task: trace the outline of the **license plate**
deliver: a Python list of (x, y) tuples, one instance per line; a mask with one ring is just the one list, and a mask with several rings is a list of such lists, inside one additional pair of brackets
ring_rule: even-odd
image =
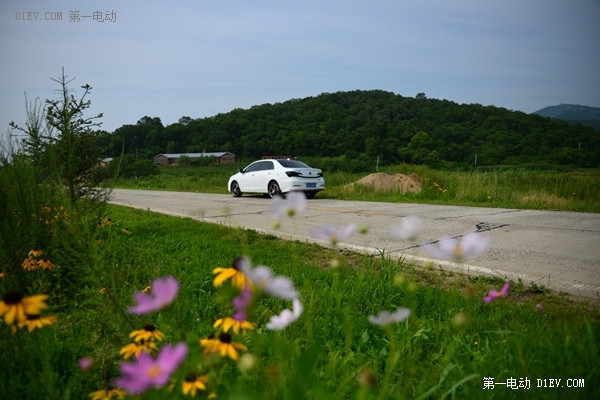
[(308, 188), (316, 188), (316, 183), (307, 183), (306, 186)]

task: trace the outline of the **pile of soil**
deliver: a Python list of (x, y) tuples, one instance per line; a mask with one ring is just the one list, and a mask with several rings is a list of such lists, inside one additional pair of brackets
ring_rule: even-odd
[(403, 174), (397, 174), (393, 175), (382, 173), (376, 173), (367, 176), (349, 185), (349, 188), (358, 185), (370, 187), (375, 190), (386, 191), (399, 191), (403, 194), (408, 192), (415, 193), (420, 193), (422, 189), (422, 180), (418, 175), (414, 173), (408, 176)]

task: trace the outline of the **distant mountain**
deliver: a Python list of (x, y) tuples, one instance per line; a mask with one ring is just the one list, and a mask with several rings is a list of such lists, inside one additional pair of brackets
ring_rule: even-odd
[(566, 121), (572, 124), (575, 123), (579, 123), (586, 126), (591, 126), (600, 131), (600, 108), (587, 106), (567, 104), (561, 104), (559, 105), (546, 107), (533, 113), (541, 116), (559, 119)]

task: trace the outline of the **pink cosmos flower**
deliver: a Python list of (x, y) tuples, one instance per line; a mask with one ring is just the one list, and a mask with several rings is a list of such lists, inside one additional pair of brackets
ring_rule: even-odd
[(298, 298), (293, 298), (293, 310), (286, 309), (282, 311), (279, 315), (272, 316), (266, 326), (267, 329), (275, 331), (283, 330), (294, 322), (299, 318), (303, 311), (303, 306)]
[(392, 313), (388, 311), (383, 311), (379, 312), (377, 316), (369, 315), (368, 319), (372, 324), (381, 326), (385, 325), (389, 325), (394, 323), (398, 323), (403, 321), (409, 317), (411, 313), (411, 309), (401, 307)]
[(292, 191), (286, 195), (285, 200), (282, 196), (277, 196), (272, 199), (271, 208), (271, 214), (278, 219), (282, 219), (285, 217), (292, 217), (303, 212), (305, 210), (307, 201), (306, 196), (303, 192)]
[(255, 288), (268, 295), (283, 299), (292, 299), (296, 298), (300, 295), (295, 288), (293, 283), (288, 277), (280, 276), (274, 276), (272, 270), (265, 266), (260, 265), (253, 268), (250, 264), (247, 264), (242, 267), (242, 271), (247, 278), (251, 281)]
[(330, 225), (324, 225), (316, 229), (310, 229), (311, 236), (317, 239), (328, 241), (333, 245), (336, 245), (340, 240), (344, 240), (349, 238), (357, 232), (358, 225), (354, 223), (351, 223), (347, 225), (337, 228)]
[(158, 388), (163, 386), (168, 383), (171, 376), (177, 369), (186, 356), (188, 351), (188, 346), (182, 342), (174, 346), (168, 344), (164, 345), (160, 352), (155, 360), (149, 353), (141, 353), (134, 362), (126, 363), (125, 362), (120, 365), (122, 376), (116, 379), (115, 385), (126, 390), (129, 393), (134, 395), (142, 393), (153, 387)]
[(537, 303), (536, 306), (535, 306), (538, 311), (543, 314), (545, 311), (545, 310), (542, 304), (541, 303)]
[(88, 357), (81, 357), (78, 361), (78, 366), (80, 370), (85, 371), (89, 370), (92, 366), (94, 362), (92, 358)]
[(506, 297), (508, 294), (509, 288), (510, 286), (508, 282), (506, 282), (500, 291), (492, 290), (489, 291), (487, 297), (486, 295), (483, 299), (486, 303), (490, 303), (496, 299), (502, 297)]
[(148, 294), (141, 291), (136, 292), (134, 298), (138, 305), (127, 308), (129, 313), (138, 315), (145, 314), (160, 310), (173, 302), (178, 293), (179, 285), (178, 281), (172, 276), (167, 276), (167, 277), (154, 280), (151, 285), (152, 294)]
[(461, 240), (447, 236), (442, 237), (437, 241), (437, 245), (433, 243), (428, 243), (423, 245), (423, 249), (431, 256), (437, 259), (449, 259), (459, 261), (463, 259), (464, 257), (475, 256), (483, 252), (487, 247), (489, 243), (489, 236), (478, 233), (472, 232), (463, 236)]

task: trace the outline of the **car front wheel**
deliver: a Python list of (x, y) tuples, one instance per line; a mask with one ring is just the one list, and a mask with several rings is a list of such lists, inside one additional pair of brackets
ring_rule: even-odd
[(281, 191), (279, 186), (277, 182), (275, 181), (271, 181), (268, 185), (268, 195), (272, 198), (276, 197), (277, 195), (281, 195)]
[(242, 195), (239, 185), (235, 180), (231, 185), (231, 192), (233, 197), (241, 197)]

